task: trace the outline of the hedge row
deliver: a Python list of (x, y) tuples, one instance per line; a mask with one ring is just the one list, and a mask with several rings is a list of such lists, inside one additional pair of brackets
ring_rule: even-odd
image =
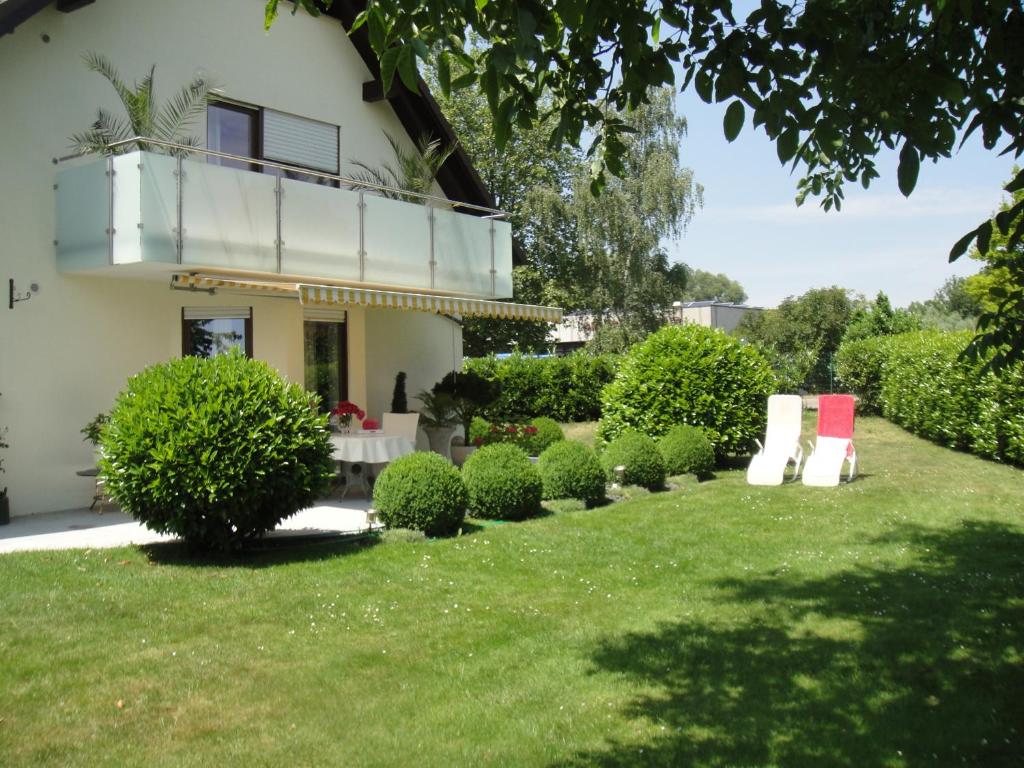
[(896, 424), (935, 442), (1013, 464), (1024, 465), (1024, 365), (1018, 364), (997, 374), (982, 371), (982, 365), (959, 359), (971, 336), (970, 332), (948, 333), (928, 331), (864, 340), (843, 345), (839, 351), (839, 373), (844, 384), (860, 396), (869, 409), (875, 408)]
[(620, 359), (612, 355), (596, 356), (581, 352), (562, 357), (536, 358), (516, 354), (501, 360), (494, 357), (467, 359), (464, 370), (472, 371), (500, 384), (501, 392), (497, 400), (486, 409), (485, 415), (489, 420), (510, 422), (540, 416), (549, 417), (559, 422), (594, 421), (601, 416), (600, 390), (613, 379)]

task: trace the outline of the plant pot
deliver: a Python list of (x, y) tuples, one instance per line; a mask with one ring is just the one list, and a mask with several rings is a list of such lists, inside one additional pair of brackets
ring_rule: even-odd
[(446, 458), (451, 459), (449, 448), (451, 440), (455, 430), (455, 426), (425, 426), (424, 431), (427, 435), (431, 451), (438, 453)]
[(455, 466), (461, 467), (472, 453), (477, 450), (477, 446), (452, 445), (450, 449), (452, 461)]
[(9, 497), (6, 493), (0, 496), (0, 525), (7, 525), (10, 521), (10, 502)]

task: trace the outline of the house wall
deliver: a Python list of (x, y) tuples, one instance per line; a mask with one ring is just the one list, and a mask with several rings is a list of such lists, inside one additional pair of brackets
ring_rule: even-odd
[[(268, 35), (263, 29), (263, 4), (254, 0), (182, 0), (172, 3), (103, 0), (66, 15), (49, 7), (0, 40), (0, 169), (4, 197), (0, 209), (0, 286), (13, 277), (19, 292), (36, 282), (41, 291), (12, 310), (0, 305), (0, 427), (9, 426), (1, 485), (9, 485), (13, 515), (81, 507), (88, 504), (93, 486), (74, 472), (93, 465), (92, 449), (78, 432), (96, 413), (107, 410), (129, 376), (147, 365), (180, 356), (182, 306), (253, 306), (254, 353), (292, 380), (302, 382), (302, 309), (296, 300), (169, 291), (166, 274), (152, 279), (59, 275), (54, 252), (54, 157), (68, 153), (68, 136), (89, 126), (99, 106), (118, 112), (118, 100), (102, 76), (87, 71), (80, 56), (88, 50), (108, 56), (128, 83), (143, 77), (155, 63), (157, 97), (160, 102), (199, 72), (213, 79), (227, 97), (341, 125), (342, 173), (351, 157), (377, 165), (392, 158), (381, 128), (412, 146), (387, 103), (364, 104), (360, 86), (370, 75), (336, 19), (284, 15)], [(424, 365), (423, 381), (409, 381), (412, 394), (447, 371), (453, 335), (451, 322), (425, 314), (350, 311), (350, 397), (377, 414), (390, 394), (394, 371)], [(197, 137), (206, 137), (202, 119), (194, 126)]]

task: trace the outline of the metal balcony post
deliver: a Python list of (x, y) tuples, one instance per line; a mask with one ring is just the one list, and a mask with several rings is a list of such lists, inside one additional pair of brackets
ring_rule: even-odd
[(176, 255), (178, 265), (183, 263), (183, 162), (181, 154), (178, 154), (176, 158), (176, 169), (175, 173), (176, 181)]
[(430, 286), (433, 290), (436, 286), (435, 281), (436, 262), (435, 255), (435, 214), (433, 206), (428, 205), (429, 238), (429, 258)]
[(106, 174), (108, 182), (108, 219), (106, 232), (108, 243), (108, 263), (114, 265), (114, 211), (115, 201), (113, 156), (108, 156), (106, 161), (107, 167)]
[(282, 178), (280, 173), (276, 174), (275, 197), (276, 231), (275, 248), (276, 246), (276, 270), (279, 275), (282, 271), (282, 251), (283, 247), (282, 232)]
[(364, 199), (364, 191), (358, 192), (358, 223), (359, 245), (358, 258), (359, 256), (359, 279), (361, 282), (365, 280), (365, 262), (366, 258), (364, 218), (366, 205)]

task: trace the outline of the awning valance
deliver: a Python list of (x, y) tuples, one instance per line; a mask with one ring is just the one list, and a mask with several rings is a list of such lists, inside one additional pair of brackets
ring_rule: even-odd
[(357, 287), (314, 285), (299, 283), (277, 283), (270, 281), (246, 280), (194, 275), (175, 275), (171, 285), (175, 287), (199, 290), (224, 289), (297, 295), (301, 303), (310, 306), (352, 306), (419, 311), (468, 317), (472, 316), (516, 320), (526, 320), (556, 323), (562, 319), (562, 309), (555, 307), (510, 303), (462, 297), (442, 296), (408, 292), (377, 290)]

